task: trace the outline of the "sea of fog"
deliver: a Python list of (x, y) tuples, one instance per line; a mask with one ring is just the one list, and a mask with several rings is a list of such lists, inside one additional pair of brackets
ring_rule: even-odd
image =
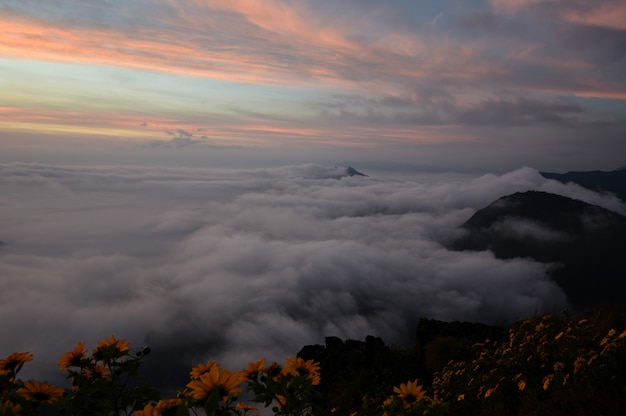
[(23, 376), (56, 381), (60, 376), (56, 368), (57, 358), (83, 340), (93, 349), (97, 340), (113, 335), (127, 339), (133, 347), (152, 346), (154, 365), (145, 371), (172, 380), (183, 377), (192, 365), (212, 358), (235, 370), (260, 357), (280, 361), (297, 353), (303, 345), (322, 343), (327, 335), (361, 340), (368, 334), (382, 337), (389, 344), (408, 344), (413, 338), (416, 322), (420, 317), (508, 324), (519, 318), (568, 306), (562, 291), (547, 278), (544, 265), (526, 259), (498, 260), (489, 252), (456, 252), (445, 249), (445, 243), (460, 234), (459, 226), (476, 211), (502, 196), (531, 189), (544, 190), (602, 205), (618, 211), (624, 208), (618, 201), (575, 186), (544, 179), (535, 169), (524, 168), (500, 175), (366, 173), (371, 176), (344, 177), (345, 167), (303, 165), (251, 170), (225, 170), (143, 167), (76, 167), (4, 162), (0, 169), (0, 358), (14, 351), (32, 351), (36, 359), (24, 367)]

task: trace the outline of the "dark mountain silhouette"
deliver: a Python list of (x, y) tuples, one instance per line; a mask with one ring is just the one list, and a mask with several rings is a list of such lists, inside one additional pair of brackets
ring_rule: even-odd
[(572, 182), (589, 189), (603, 193), (611, 193), (626, 202), (626, 167), (611, 171), (584, 171), (561, 173), (540, 172), (542, 176), (565, 183)]
[(582, 308), (604, 303), (623, 302), (626, 297), (626, 218), (609, 210), (580, 201), (545, 192), (529, 191), (506, 196), (499, 199), (487, 207), (479, 210), (462, 226), (466, 233), (450, 245), (452, 249), (481, 251), (490, 250), (499, 258), (528, 257), (540, 262), (551, 264), (550, 275), (569, 298), (574, 308)]
[(335, 414), (350, 414), (352, 410), (362, 408), (364, 396), (374, 397), (388, 392), (380, 388), (385, 385), (390, 392), (392, 387), (416, 378), (424, 382), (431, 382), (435, 371), (441, 370), (451, 359), (470, 359), (470, 348), (472, 344), (483, 341), (487, 338), (494, 340), (500, 339), (508, 333), (505, 328), (469, 322), (447, 322), (423, 318), (418, 322), (415, 341), (405, 348), (388, 347), (381, 338), (368, 335), (364, 341), (356, 340), (343, 340), (334, 336), (326, 337), (324, 345), (306, 345), (298, 352), (297, 356), (306, 360), (313, 360), (321, 364), (321, 384), (316, 388), (327, 401), (316, 404), (336, 409)]
[(346, 174), (349, 176), (361, 176), (368, 177), (368, 175), (362, 173), (351, 167), (348, 167), (346, 170)]

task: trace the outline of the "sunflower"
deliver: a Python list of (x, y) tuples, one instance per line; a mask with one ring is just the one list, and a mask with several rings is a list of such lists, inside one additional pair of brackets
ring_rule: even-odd
[(9, 355), (6, 359), (0, 361), (0, 374), (12, 373), (15, 374), (20, 370), (24, 363), (32, 361), (33, 357), (33, 354), (29, 352), (14, 352)]
[(109, 379), (109, 378), (111, 374), (110, 370), (105, 367), (101, 365), (96, 365), (86, 371), (85, 376), (89, 379), (93, 380), (98, 379)]
[(398, 387), (394, 387), (393, 391), (403, 400), (405, 409), (411, 406), (415, 403), (420, 401), (426, 398), (426, 393), (423, 389), (421, 385), (418, 384), (418, 380), (411, 382), (403, 383)]
[(107, 360), (116, 358), (120, 358), (128, 354), (130, 347), (125, 338), (117, 340), (113, 335), (109, 338), (106, 338), (102, 341), (98, 341), (98, 347), (93, 350), (93, 357), (99, 360)]
[(217, 388), (222, 399), (225, 403), (230, 396), (237, 397), (243, 390), (237, 387), (247, 379), (240, 370), (231, 374), (228, 370), (222, 370), (216, 367), (206, 373), (202, 374), (199, 378), (188, 383), (187, 386), (190, 389), (188, 394), (194, 399), (201, 399), (207, 397), (213, 390)]
[(200, 364), (192, 369), (190, 373), (190, 376), (192, 380), (198, 379), (202, 375), (206, 373), (208, 373), (214, 368), (218, 367), (218, 363), (214, 361), (210, 360), (205, 364)]
[(40, 383), (36, 381), (30, 382), (26, 381), (23, 386), (17, 390), (17, 394), (29, 400), (48, 403), (50, 404), (56, 402), (64, 394), (64, 389), (52, 385)]
[(75, 348), (71, 351), (62, 356), (58, 362), (59, 370), (64, 371), (70, 367), (77, 367), (81, 365), (82, 360), (86, 359), (86, 354), (87, 350), (85, 348), (86, 342), (78, 342)]
[(161, 416), (165, 414), (165, 412), (176, 407), (180, 405), (182, 401), (179, 399), (170, 399), (168, 400), (160, 400), (155, 406), (151, 403), (146, 404), (142, 410), (135, 412), (134, 416)]
[(247, 369), (243, 372), (244, 376), (249, 379), (256, 379), (256, 378), (260, 372), (261, 373), (264, 369), (265, 365), (265, 360), (263, 359), (258, 359), (258, 360), (254, 362), (250, 362)]
[(312, 385), (319, 385), (321, 378), (319, 373), (320, 369), (320, 363), (315, 363), (313, 359), (306, 361), (299, 357), (297, 358), (291, 357), (286, 359), (286, 364), (283, 370), (283, 374), (290, 374), (296, 376), (301, 375), (305, 375)]

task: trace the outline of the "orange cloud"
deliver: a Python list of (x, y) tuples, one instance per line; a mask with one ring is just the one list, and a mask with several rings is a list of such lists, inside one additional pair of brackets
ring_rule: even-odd
[(167, 11), (153, 11), (157, 25), (118, 26), (67, 24), (10, 13), (0, 16), (3, 35), (0, 39), (0, 56), (17, 57), (28, 59), (122, 66), (142, 70), (169, 72), (236, 82), (296, 86), (311, 85), (348, 90), (361, 90), (365, 84), (371, 94), (403, 86), (418, 78), (449, 79), (460, 77), (469, 81), (474, 75), (483, 76), (485, 69), (476, 68), (470, 59), (475, 52), (470, 46), (447, 42), (427, 42), (415, 34), (389, 31), (380, 41), (368, 43), (351, 39), (351, 34), (365, 28), (347, 22), (319, 17), (297, 2), (289, 6), (282, 2), (253, 0), (219, 1), (171, 2)]
[[(136, 69), (177, 73), (237, 82), (274, 84), (301, 84), (308, 79), (321, 79), (337, 75), (328, 70), (330, 60), (341, 60), (341, 55), (359, 49), (359, 45), (349, 41), (335, 29), (313, 25), (303, 8), (293, 9), (277, 2), (244, 0), (235, 1), (197, 2), (172, 2), (166, 13), (155, 14), (161, 20), (158, 28), (138, 25), (131, 28), (58, 23), (8, 12), (0, 17), (3, 35), (0, 39), (0, 55), (32, 59), (103, 64), (128, 67)], [(222, 22), (216, 11), (238, 16), (233, 22)], [(294, 59), (281, 62), (280, 54), (291, 55)]]
[[(626, 29), (626, 5), (623, 1), (603, 2), (596, 1), (584, 8), (576, 7), (575, 3), (570, 7), (560, 9), (562, 13), (561, 17), (568, 21), (593, 25), (617, 29)], [(513, 14), (528, 6), (558, 4), (569, 6), (567, 1), (557, 0), (491, 0), (491, 3), (497, 11), (508, 14)]]
[(274, 146), (280, 143), (292, 143), (297, 144), (310, 143), (343, 146), (355, 145), (364, 146), (379, 145), (383, 143), (401, 143), (418, 142), (425, 143), (447, 141), (464, 141), (469, 139), (465, 135), (451, 133), (446, 127), (425, 127), (417, 129), (413, 128), (392, 127), (380, 128), (375, 126), (345, 125), (339, 129), (331, 125), (303, 120), (293, 122), (282, 120), (265, 120), (241, 117), (234, 120), (226, 119), (203, 124), (201, 117), (197, 119), (174, 116), (152, 116), (106, 112), (70, 111), (5, 106), (0, 108), (0, 131), (26, 132), (42, 134), (105, 136), (129, 140), (145, 141), (168, 138), (166, 134), (173, 135), (182, 130), (192, 133), (195, 138), (207, 137), (214, 144), (250, 146)]

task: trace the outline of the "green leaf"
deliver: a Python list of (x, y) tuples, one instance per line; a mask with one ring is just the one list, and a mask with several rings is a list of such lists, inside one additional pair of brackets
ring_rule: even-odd
[(213, 388), (211, 392), (205, 401), (204, 406), (205, 412), (206, 410), (207, 415), (211, 415), (215, 414), (215, 412), (219, 403), (220, 399), (219, 389), (217, 388)]

